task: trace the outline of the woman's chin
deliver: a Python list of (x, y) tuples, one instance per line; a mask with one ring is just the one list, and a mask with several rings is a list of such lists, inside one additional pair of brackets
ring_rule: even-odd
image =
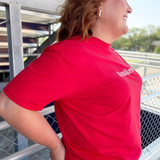
[(124, 30), (123, 28), (123, 34), (127, 34), (129, 30), (128, 26), (125, 26)]

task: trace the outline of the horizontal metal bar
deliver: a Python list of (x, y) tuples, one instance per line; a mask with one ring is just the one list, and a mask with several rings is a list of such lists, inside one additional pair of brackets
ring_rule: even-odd
[(9, 21), (8, 20), (4, 20), (6, 21), (0, 22), (0, 26), (1, 25), (5, 23)]
[[(41, 111), (39, 112), (44, 116), (55, 112), (54, 106), (49, 106), (51, 107), (48, 107), (44, 109)], [(1, 122), (0, 123), (0, 131), (2, 131), (2, 130), (12, 127), (5, 121)]]
[(0, 131), (7, 129), (11, 127), (6, 121), (2, 121), (4, 122), (0, 122)]
[(151, 79), (155, 78), (160, 77), (160, 73), (158, 73), (156, 74), (142, 78), (143, 83), (144, 82)]
[[(39, 12), (36, 12), (28, 10), (21, 10), (21, 18), (22, 22), (32, 23), (45, 24), (50, 24), (58, 22), (58, 21), (60, 17), (61, 16), (51, 14), (47, 14)], [(0, 5), (0, 11), (1, 19), (5, 20), (6, 19), (5, 12), (5, 7), (1, 7)]]
[(154, 98), (160, 96), (160, 92), (156, 92), (158, 93), (155, 93), (146, 97), (145, 97), (141, 99), (141, 103), (142, 103), (149, 100)]
[[(25, 54), (25, 52), (23, 56), (25, 57), (36, 56), (40, 56), (42, 54), (38, 53), (30, 54)], [(0, 54), (0, 58), (8, 58), (9, 56), (9, 54)]]
[[(2, 69), (1, 68), (0, 73), (7, 73), (11, 71), (8, 69)], [(0, 86), (0, 91), (2, 91), (1, 87)]]
[(140, 61), (151, 62), (156, 63), (160, 63), (160, 59), (159, 61), (155, 60), (151, 60), (139, 58), (135, 58), (124, 56), (123, 57), (126, 61), (127, 59)]
[[(27, 148), (13, 154), (2, 159), (0, 160), (19, 160), (26, 157), (31, 155), (43, 149), (47, 148), (48, 147), (39, 144), (35, 144), (29, 147), (27, 147)], [(62, 134), (60, 133), (58, 134), (57, 134), (60, 139), (62, 138)]]
[(139, 66), (153, 68), (160, 69), (160, 66), (158, 66), (150, 65), (137, 63), (127, 62), (131, 65), (138, 65)]
[(34, 53), (35, 54), (25, 54), (22, 56), (26, 57), (39, 56), (42, 54), (38, 54)]
[(52, 14), (57, 12), (56, 11), (56, 10), (58, 6), (63, 4), (64, 2), (64, 0), (44, 0), (46, 1), (42, 0), (33, 0), (35, 1), (31, 0), (0, 0), (0, 5), (4, 5), (4, 6), (8, 4), (12, 4), (21, 6), (22, 9), (28, 9), (34, 11), (38, 11)]
[(153, 56), (160, 57), (160, 55), (155, 53), (143, 52), (129, 51), (116, 50), (116, 52), (121, 53), (132, 54), (136, 55), (134, 54), (140, 55), (149, 56)]
[(8, 66), (9, 64), (9, 62), (0, 62), (0, 66)]
[(141, 55), (143, 56), (135, 55), (126, 54), (128, 55), (124, 54), (121, 53), (120, 55), (123, 56), (131, 57), (135, 58), (133, 57), (138, 58), (140, 58), (152, 60), (159, 60), (160, 62), (160, 57), (155, 58), (157, 57), (150, 57), (143, 55), (145, 56)]
[[(23, 43), (23, 48), (37, 48), (37, 44), (35, 43)], [(0, 42), (0, 48), (8, 48), (8, 43), (6, 42)]]
[(27, 149), (24, 149), (11, 155), (1, 159), (2, 160), (19, 160), (35, 153), (47, 147), (39, 144), (35, 144), (31, 146), (26, 148)]
[(51, 106), (46, 108), (39, 112), (44, 116), (55, 112), (54, 105)]
[(160, 116), (160, 110), (157, 108), (155, 108), (151, 106), (148, 107), (146, 104), (141, 104), (141, 110), (142, 110), (152, 113), (152, 114)]
[(8, 58), (9, 56), (9, 54), (0, 54), (0, 58)]
[[(43, 36), (48, 36), (49, 34), (49, 32), (47, 31), (34, 30), (22, 29), (22, 33), (23, 37), (29, 37), (33, 38), (37, 37), (35, 38)], [(3, 27), (0, 26), (0, 29), (1, 35), (6, 36), (7, 36), (7, 28)]]
[[(145, 148), (143, 149), (142, 154), (139, 160), (158, 160), (158, 159), (160, 156), (159, 152), (160, 154), (160, 138), (158, 138), (150, 144)], [(155, 146), (154, 148), (152, 147)]]

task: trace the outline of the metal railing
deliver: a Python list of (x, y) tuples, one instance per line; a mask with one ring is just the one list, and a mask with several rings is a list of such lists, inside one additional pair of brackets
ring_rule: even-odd
[(27, 148), (15, 153), (11, 155), (1, 159), (2, 160), (17, 160), (22, 159), (39, 151), (46, 148), (46, 147), (39, 144), (35, 144)]
[(119, 54), (123, 54), (135, 56), (136, 55), (141, 56), (139, 55), (146, 57), (155, 57), (160, 58), (160, 54), (150, 53), (146, 52), (142, 52), (128, 51), (120, 50), (116, 50)]
[(160, 154), (157, 154), (158, 153), (157, 150), (160, 153), (160, 73), (157, 74), (142, 78), (143, 82), (143, 85), (141, 95), (142, 96), (141, 101), (141, 131), (142, 147), (143, 149), (142, 154), (140, 158), (140, 160), (151, 160), (155, 159), (155, 155), (156, 157), (160, 157)]
[(117, 50), (117, 51), (131, 66), (133, 68), (139, 73), (141, 77), (145, 77), (159, 73), (160, 73), (160, 54), (150, 53), (141, 52), (125, 51), (121, 51)]
[[(2, 157), (2, 160), (16, 160), (21, 159), (27, 156), (33, 155), (34, 156), (29, 157), (31, 158), (30, 159), (37, 157), (37, 159), (39, 159), (43, 158), (37, 155), (34, 155), (32, 154), (39, 152), (37, 151), (42, 151), (40, 150), (45, 149), (45, 155), (47, 154), (48, 158), (49, 158), (49, 149), (48, 149), (44, 146), (37, 144), (33, 143), (35, 142), (30, 142), (30, 143), (29, 147), (25, 148), (24, 149), (20, 151), (15, 153), (14, 150), (14, 145), (19, 145), (17, 144), (16, 143), (16, 138), (14, 138), (14, 130), (7, 122), (3, 121), (4, 122), (0, 122), (0, 160)], [(48, 121), (49, 118), (53, 120), (50, 123), (52, 127), (56, 122), (56, 126), (57, 124), (56, 118), (49, 115), (55, 112), (54, 107), (55, 106), (51, 106), (44, 109), (44, 110), (40, 112)], [(61, 138), (61, 134), (59, 132), (58, 136)], [(9, 142), (8, 146), (4, 144), (7, 142), (8, 144)], [(48, 150), (47, 153), (46, 150), (47, 150)], [(4, 133), (2, 132), (5, 131)], [(56, 128), (55, 130), (57, 130)]]

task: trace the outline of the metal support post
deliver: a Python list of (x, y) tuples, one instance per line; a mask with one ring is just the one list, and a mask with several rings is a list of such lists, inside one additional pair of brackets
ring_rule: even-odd
[[(7, 24), (8, 43), (9, 60), (10, 64), (10, 80), (11, 80), (24, 68), (23, 57), (23, 49), (22, 34), (21, 13), (21, 7), (18, 5), (14, 4), (10, 4), (6, 6), (6, 16), (7, 20), (8, 20), (6, 24)], [(15, 131), (15, 136), (16, 142), (18, 145), (17, 147), (15, 144), (15, 150), (18, 151), (28, 147), (28, 140), (23, 136), (16, 132)], [(27, 158), (22, 159), (24, 160), (28, 160), (28, 156)]]
[[(37, 37), (36, 40), (37, 48), (40, 46), (39, 41), (39, 37)], [(30, 53), (31, 53), (31, 52), (30, 51)]]
[(20, 6), (10, 4), (9, 6), (6, 6), (6, 16), (8, 20), (7, 24), (8, 42), (9, 61), (10, 63), (10, 77), (11, 81), (22, 69), (23, 71), (24, 66), (23, 59), (23, 50), (22, 35), (21, 30), (22, 32), (21, 19)]
[(53, 35), (52, 25), (53, 24), (48, 24), (48, 25), (49, 37), (52, 33)]
[[(147, 67), (145, 65), (144, 70), (144, 77), (148, 76), (147, 75)], [(147, 57), (147, 54), (145, 54), (145, 57)], [(147, 64), (149, 63), (147, 62), (146, 62)]]

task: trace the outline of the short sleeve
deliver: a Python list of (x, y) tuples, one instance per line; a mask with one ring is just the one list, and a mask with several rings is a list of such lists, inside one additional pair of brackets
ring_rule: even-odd
[(61, 100), (66, 99), (71, 99), (78, 95), (79, 89), (77, 82), (70, 66), (64, 58), (58, 53), (53, 50), (49, 49), (52, 47), (47, 47), (41, 55), (40, 57), (35, 60), (27, 67), (16, 76), (3, 90), (6, 95), (13, 101), (19, 105), (27, 109), (32, 110), (41, 110), (48, 104), (53, 101)]

